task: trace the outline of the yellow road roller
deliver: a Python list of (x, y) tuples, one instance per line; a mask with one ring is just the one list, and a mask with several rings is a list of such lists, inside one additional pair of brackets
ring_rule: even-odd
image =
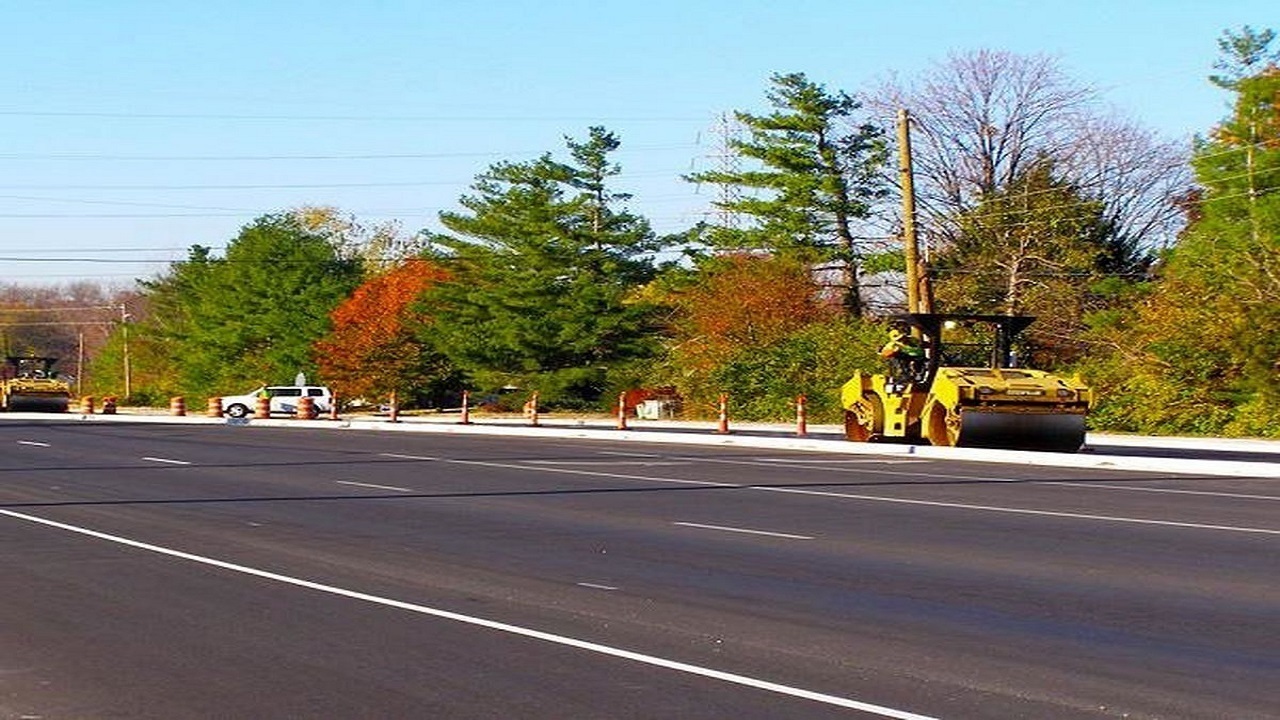
[[(1035, 319), (1029, 316), (906, 313), (889, 318), (912, 336), (921, 351), (908, 362), (898, 362), (891, 374), (856, 373), (841, 389), (847, 439), (860, 442), (895, 441), (951, 446), (1070, 452), (1078, 451), (1085, 440), (1085, 418), (1093, 398), (1091, 390), (1078, 377), (1068, 378), (1044, 371), (1020, 367), (1012, 345), (1015, 337)], [(958, 336), (958, 341), (944, 341), (944, 334)]]
[(5, 377), (0, 382), (0, 409), (13, 412), (23, 411), (34, 412), (66, 412), (71, 398), (70, 386), (58, 377), (52, 368), (57, 358), (29, 356), (8, 356)]

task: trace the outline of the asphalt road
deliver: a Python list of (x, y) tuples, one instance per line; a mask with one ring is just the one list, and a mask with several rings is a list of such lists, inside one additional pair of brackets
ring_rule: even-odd
[(1280, 493), (1276, 479), (1204, 478), (863, 456), (525, 438), (204, 426), (5, 422), (0, 434), (0, 718), (412, 717), (431, 718), (815, 718), (838, 717), (1047, 718), (1095, 717), (1268, 718), (1280, 707)]

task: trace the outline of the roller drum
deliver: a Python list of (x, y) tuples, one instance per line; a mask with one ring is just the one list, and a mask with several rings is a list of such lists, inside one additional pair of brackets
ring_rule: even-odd
[(962, 447), (969, 447), (1064, 452), (1077, 452), (1085, 442), (1085, 414), (1067, 413), (1045, 413), (978, 410), (966, 408), (961, 412), (959, 434), (955, 445)]
[(9, 396), (7, 400), (7, 409), (12, 412), (32, 412), (63, 413), (67, 411), (70, 399), (62, 395), (47, 395), (15, 394)]

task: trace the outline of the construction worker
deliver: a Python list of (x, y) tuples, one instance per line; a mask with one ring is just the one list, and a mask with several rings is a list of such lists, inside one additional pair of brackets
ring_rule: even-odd
[(925, 360), (925, 352), (919, 341), (900, 326), (892, 326), (889, 332), (889, 341), (881, 348), (880, 355), (890, 363), (892, 383), (910, 382), (918, 376)]

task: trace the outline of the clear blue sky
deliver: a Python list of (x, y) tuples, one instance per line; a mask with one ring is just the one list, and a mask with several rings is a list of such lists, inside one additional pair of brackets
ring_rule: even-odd
[[(122, 284), (155, 273), (195, 243), (220, 248), (254, 217), (303, 205), (332, 205), (368, 224), (398, 218), (407, 232), (436, 225), (437, 211), (454, 207), (477, 173), (497, 160), (521, 160), (564, 148), (562, 138), (601, 123), (623, 139), (621, 189), (635, 193), (632, 209), (649, 217), (660, 233), (683, 229), (702, 217), (712, 196), (678, 179), (712, 163), (715, 117), (731, 110), (761, 110), (769, 74), (801, 71), (832, 89), (857, 92), (894, 72), (907, 79), (950, 52), (983, 49), (1052, 54), (1072, 77), (1097, 88), (1123, 113), (1172, 139), (1204, 132), (1226, 114), (1226, 97), (1206, 82), (1223, 29), (1280, 27), (1275, 0), (1156, 0), (1047, 2), (918, 0), (908, 4), (861, 0), (675, 1), (412, 2), (83, 0), (0, 2), (0, 281), (48, 283), (88, 279)], [(104, 262), (32, 262), (34, 258), (93, 258)]]

